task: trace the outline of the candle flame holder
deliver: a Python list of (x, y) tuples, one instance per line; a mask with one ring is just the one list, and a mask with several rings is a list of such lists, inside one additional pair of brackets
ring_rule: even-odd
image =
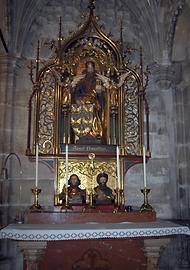
[(94, 204), (93, 203), (94, 196), (93, 191), (93, 189), (91, 189), (89, 196), (89, 207), (91, 208), (95, 208)]
[(140, 208), (140, 212), (149, 211), (153, 211), (153, 207), (148, 203), (148, 194), (149, 194), (151, 189), (149, 189), (145, 187), (144, 189), (141, 189), (141, 193), (143, 193), (144, 197), (144, 202)]
[(69, 203), (69, 198), (68, 187), (66, 187), (65, 190), (65, 201), (62, 206), (61, 209), (62, 212), (69, 212), (67, 211), (72, 210), (72, 207)]
[(115, 201), (116, 206), (117, 207), (115, 207), (113, 212), (116, 213), (119, 211), (123, 211), (125, 210), (124, 203), (124, 194), (123, 189), (117, 189), (116, 191), (115, 189), (116, 197), (116, 203)]
[(91, 209), (95, 208), (94, 201), (94, 196), (93, 189), (91, 189), (87, 191), (86, 194), (86, 204), (84, 208), (84, 212), (86, 209)]
[(121, 202), (121, 194), (120, 189), (118, 189), (116, 195), (117, 193), (116, 197), (117, 195), (116, 199), (117, 201), (117, 207), (120, 208)]
[(38, 200), (40, 192), (41, 194), (41, 189), (40, 189), (36, 187), (34, 188), (31, 189), (31, 190), (34, 195), (34, 204), (29, 208), (32, 210), (39, 210), (43, 208), (40, 206)]

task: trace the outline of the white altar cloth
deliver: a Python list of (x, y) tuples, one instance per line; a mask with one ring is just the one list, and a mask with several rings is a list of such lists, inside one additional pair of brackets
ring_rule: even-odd
[(73, 224), (11, 224), (4, 228), (0, 232), (0, 237), (1, 239), (5, 238), (15, 240), (47, 241), (66, 240), (94, 239), (109, 238), (151, 237), (166, 236), (172, 235), (183, 234), (190, 235), (190, 229), (186, 226), (184, 226), (167, 221), (155, 221), (157, 222), (137, 223), (111, 223), (107, 224), (103, 223), (95, 223)]

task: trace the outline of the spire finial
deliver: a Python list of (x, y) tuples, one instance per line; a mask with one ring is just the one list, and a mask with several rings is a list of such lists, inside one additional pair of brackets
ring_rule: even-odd
[(40, 60), (39, 56), (40, 52), (40, 42), (38, 39), (37, 47), (36, 62), (36, 80), (37, 80), (39, 69), (39, 64)]
[(58, 47), (60, 48), (61, 47), (62, 35), (62, 18), (60, 15), (59, 24), (59, 29), (58, 42)]
[(142, 46), (140, 46), (140, 51), (139, 49), (140, 53), (140, 74), (142, 86), (142, 88), (144, 83), (143, 80), (143, 57)]
[(59, 26), (59, 39), (63, 38), (62, 37), (62, 17), (60, 15)]
[(95, 0), (89, 0), (89, 4), (88, 7), (90, 10), (90, 14), (93, 14), (93, 10), (95, 9), (95, 4), (94, 6)]
[(123, 21), (121, 17), (120, 22), (120, 41), (122, 53), (123, 53)]
[(123, 38), (123, 18), (121, 18), (120, 21), (120, 49), (122, 57), (122, 61), (124, 62), (124, 53)]

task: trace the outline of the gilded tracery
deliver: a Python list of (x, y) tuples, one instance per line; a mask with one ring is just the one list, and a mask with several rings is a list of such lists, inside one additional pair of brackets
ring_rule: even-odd
[[(58, 188), (60, 192), (60, 183), (62, 183), (63, 162), (59, 159), (65, 154), (65, 146), (69, 144), (69, 150), (74, 158), (78, 155), (84, 160), (79, 163), (74, 163), (75, 172), (80, 164), (88, 167), (87, 157), (84, 156), (91, 152), (98, 153), (97, 155), (104, 156), (104, 161), (100, 158), (96, 156), (96, 162), (108, 164), (114, 156), (116, 152), (116, 147), (118, 145), (123, 156), (122, 163), (122, 168), (125, 168), (125, 161), (128, 156), (132, 156), (137, 157), (142, 155), (142, 146), (144, 142), (144, 106), (145, 90), (147, 83), (148, 71), (144, 77), (142, 58), (142, 52), (140, 49), (140, 59), (139, 72), (136, 71), (125, 58), (123, 51), (122, 38), (119, 45), (106, 36), (101, 29), (94, 14), (94, 8), (90, 7), (90, 13), (86, 22), (79, 28), (80, 29), (62, 42), (61, 23), (60, 21), (60, 31), (54, 57), (47, 62), (40, 66), (39, 47), (36, 62), (36, 80), (34, 83), (34, 90), (30, 100), (29, 123), (29, 134), (33, 129), (33, 138), (30, 142), (32, 135), (28, 136), (28, 144), (27, 153), (31, 155), (35, 153), (35, 144), (39, 143), (39, 151), (41, 155), (53, 157), (60, 162), (56, 162), (57, 166)], [(86, 183), (87, 171), (85, 174), (83, 185)], [(113, 170), (116, 171), (116, 164), (113, 162)], [(32, 122), (32, 113), (35, 121)]]

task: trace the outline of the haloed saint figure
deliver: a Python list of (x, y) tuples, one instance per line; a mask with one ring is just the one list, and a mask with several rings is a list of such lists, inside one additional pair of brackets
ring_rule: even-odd
[(102, 143), (103, 133), (103, 126), (104, 112), (105, 102), (104, 95), (103, 91), (104, 91), (101, 80), (97, 77), (100, 75), (96, 73), (95, 64), (93, 61), (87, 61), (85, 65), (85, 69), (82, 75), (76, 76), (73, 81), (74, 90), (73, 93), (73, 99), (72, 103), (73, 103), (71, 110), (71, 122), (73, 130), (80, 143), (88, 142)]
[[(65, 138), (70, 136), (70, 142), (73, 144), (77, 143), (82, 144), (106, 144), (109, 140), (109, 131), (112, 135), (113, 131), (110, 124), (113, 119), (109, 111), (115, 112), (117, 114), (119, 106), (118, 90), (124, 83), (126, 79), (130, 74), (130, 71), (124, 73), (120, 75), (115, 71), (112, 74), (109, 67), (106, 73), (106, 76), (97, 72), (95, 62), (90, 60), (85, 63), (85, 67), (81, 75), (72, 76), (66, 68), (62, 74), (57, 75), (59, 84), (62, 88), (63, 125), (61, 129), (61, 137)], [(114, 133), (118, 133), (116, 129)], [(62, 136), (63, 132), (64, 136)]]

